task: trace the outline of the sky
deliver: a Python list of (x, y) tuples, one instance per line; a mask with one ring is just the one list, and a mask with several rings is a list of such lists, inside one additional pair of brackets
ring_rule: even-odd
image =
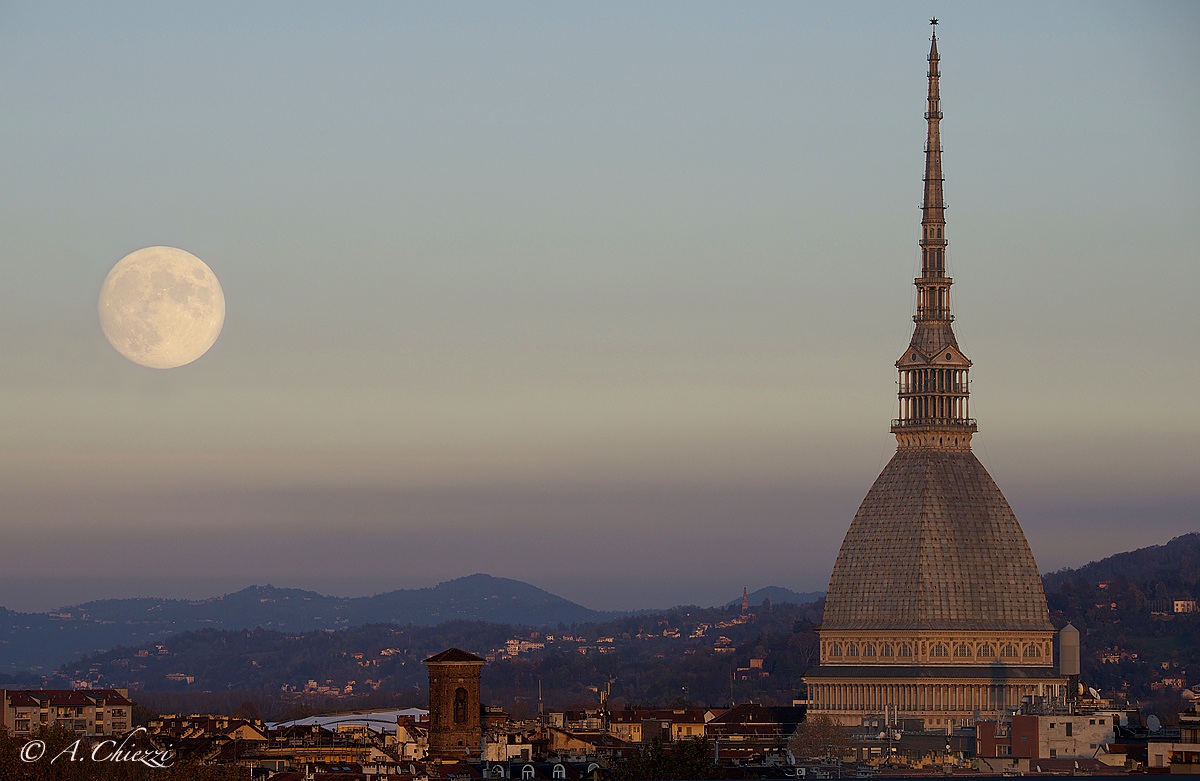
[[(0, 606), (31, 611), (115, 596), (208, 597), (263, 583), (351, 596), (426, 585), (477, 572), (524, 580), (595, 609), (720, 603), (765, 585), (822, 591), (855, 509), (892, 452), (896, 360), (911, 335), (918, 251), (929, 16), (938, 15), (948, 231), (958, 340), (973, 362), (974, 449), (1013, 505), (1042, 571), (1076, 565), (1200, 529), (1200, 143), (1200, 6), (1193, 3), (688, 3), (8, 3), (0, 11), (0, 349)], [(126, 361), (104, 341), (95, 306), (104, 275), (125, 254), (153, 245), (177, 246), (202, 258), (222, 281), (227, 310), (223, 333), (206, 356), (178, 369), (150, 370)]]

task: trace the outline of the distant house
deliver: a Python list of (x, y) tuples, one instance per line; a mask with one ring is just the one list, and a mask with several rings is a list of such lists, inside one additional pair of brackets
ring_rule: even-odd
[(147, 727), (150, 734), (178, 739), (203, 738), (219, 738), (266, 743), (268, 736), (264, 724), (260, 721), (205, 714), (195, 714), (188, 716), (168, 714), (150, 721)]
[(677, 740), (704, 736), (707, 723), (713, 719), (712, 711), (701, 708), (688, 708), (666, 709), (627, 708), (609, 713), (609, 731), (623, 740), (634, 743), (650, 742), (655, 734), (663, 741)]

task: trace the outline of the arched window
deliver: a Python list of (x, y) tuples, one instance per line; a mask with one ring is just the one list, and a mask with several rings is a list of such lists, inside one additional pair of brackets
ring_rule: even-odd
[(880, 648), (880, 657), (894, 657), (894, 650), (891, 644), (887, 643), (883, 643)]
[(912, 657), (913, 655), (912, 647), (907, 643), (902, 643), (899, 647), (897, 656), (902, 657)]
[(534, 779), (535, 775), (535, 769), (533, 765), (527, 764), (522, 767), (522, 773), (521, 778), (524, 780)]
[(996, 654), (995, 648), (989, 643), (985, 643), (980, 646), (978, 654), (980, 658), (994, 658)]
[(505, 771), (503, 766), (499, 765), (494, 765), (491, 770), (490, 777), (494, 779), (505, 779)]
[(843, 651), (840, 643), (832, 643), (829, 647), (829, 655), (832, 657), (838, 657), (842, 656)]
[(553, 769), (552, 774), (553, 779), (566, 779), (567, 775), (566, 772), (566, 768), (561, 764), (556, 764)]
[(1018, 656), (1017, 647), (1010, 643), (1008, 643), (1002, 646), (1000, 656), (1003, 658), (1013, 658)]
[(859, 647), (855, 644), (852, 643), (847, 645), (846, 650), (846, 655), (850, 657), (855, 657), (859, 656)]
[(1043, 655), (1041, 650), (1036, 644), (1030, 644), (1025, 647), (1023, 654), (1024, 657), (1029, 658), (1039, 658)]
[(947, 657), (950, 654), (947, 648), (943, 643), (934, 643), (930, 650), (930, 657), (939, 658)]
[(467, 704), (468, 694), (465, 688), (460, 687), (455, 690), (454, 696), (453, 717), (455, 724), (466, 724), (468, 721), (468, 709)]
[(954, 656), (957, 658), (968, 658), (973, 656), (970, 647), (965, 644), (959, 643), (961, 644), (956, 645), (954, 651)]
[(862, 653), (863, 657), (875, 657), (877, 654), (875, 645), (871, 643), (867, 643), (863, 646)]

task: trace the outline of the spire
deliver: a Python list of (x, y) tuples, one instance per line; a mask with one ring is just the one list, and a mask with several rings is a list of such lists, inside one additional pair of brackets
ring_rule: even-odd
[(939, 57), (936, 34), (938, 19), (929, 20), (935, 28), (928, 57), (927, 128), (920, 245), (921, 255), (921, 276), (914, 280), (917, 292), (916, 324), (909, 347), (896, 365), (899, 370), (899, 417), (891, 423), (901, 447), (948, 447), (968, 449), (975, 422), (968, 417), (968, 369), (972, 364), (959, 349), (952, 327), (950, 291), (953, 280), (945, 274), (947, 249), (940, 126), (941, 118)]
[[(940, 134), (940, 123), (941, 119), (939, 83), (939, 60), (935, 27), (929, 56), (927, 109), (925, 115), (927, 121), (926, 160), (924, 182), (924, 196), (922, 206), (922, 276), (945, 276), (945, 225)], [(925, 312), (926, 315), (940, 314), (949, 319), (948, 304), (946, 300), (943, 312)], [(934, 302), (925, 302), (928, 309), (942, 309)], [(935, 17), (930, 25), (938, 24)]]

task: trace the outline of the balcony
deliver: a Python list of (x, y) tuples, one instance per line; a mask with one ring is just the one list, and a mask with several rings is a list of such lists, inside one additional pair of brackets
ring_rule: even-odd
[(973, 431), (977, 430), (976, 420), (971, 418), (918, 418), (914, 419), (892, 419), (891, 424), (892, 430), (926, 430), (949, 429), (960, 431), (966, 430)]

